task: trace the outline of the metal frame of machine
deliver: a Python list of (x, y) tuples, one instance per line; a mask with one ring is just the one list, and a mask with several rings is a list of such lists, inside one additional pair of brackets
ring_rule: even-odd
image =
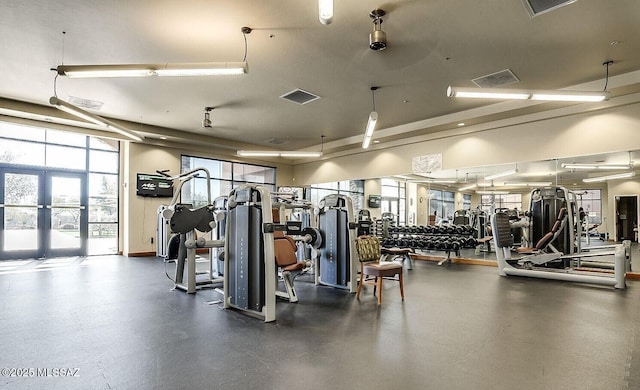
[[(504, 213), (496, 213), (491, 218), (491, 222), (498, 263), (498, 271), (501, 276), (513, 275), (612, 286), (618, 289), (626, 288), (625, 278), (626, 262), (630, 261), (629, 245), (620, 244), (616, 245), (590, 249), (595, 250), (588, 253), (576, 253), (581, 247), (575, 242), (576, 236), (580, 239), (580, 235), (575, 235), (573, 222), (576, 210), (575, 198), (570, 191), (562, 187), (546, 187), (533, 190), (530, 211), (531, 215), (530, 242), (536, 242), (545, 234), (546, 226), (556, 222), (556, 216), (560, 208), (567, 208), (567, 213), (562, 232), (553, 238), (563, 237), (552, 248), (551, 253), (537, 252), (518, 258), (512, 258), (511, 253), (513, 242), (508, 216)], [(613, 256), (614, 274), (586, 272), (572, 268), (571, 263), (575, 261), (578, 265), (583, 257), (593, 258), (597, 256)], [(543, 267), (550, 261), (562, 261), (570, 266), (559, 269)], [(510, 264), (515, 262), (528, 267), (518, 268)]]
[(320, 257), (315, 270), (315, 285), (324, 285), (349, 290), (350, 293), (355, 293), (357, 289), (358, 262), (355, 247), (357, 224), (355, 217), (351, 198), (345, 195), (331, 194), (324, 197), (319, 201), (316, 213), (318, 217), (318, 227), (322, 233), (322, 244), (320, 248)]

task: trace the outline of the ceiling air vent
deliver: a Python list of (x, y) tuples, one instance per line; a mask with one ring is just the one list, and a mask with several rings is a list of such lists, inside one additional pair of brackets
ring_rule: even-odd
[(271, 138), (266, 140), (265, 139), (265, 143), (273, 145), (283, 145), (287, 143), (288, 141), (280, 139), (275, 138)]
[(560, 7), (573, 3), (578, 0), (523, 0), (523, 2), (531, 18), (532, 17), (548, 12), (552, 11)]
[(99, 101), (96, 101), (78, 97), (70, 96), (69, 95), (68, 102), (76, 106), (83, 108), (94, 110), (100, 110), (104, 103)]
[(301, 89), (296, 89), (279, 97), (301, 105), (303, 105), (316, 100), (321, 98), (318, 96), (309, 92), (305, 91)]
[(488, 75), (482, 76), (472, 80), (476, 85), (482, 88), (495, 88), (514, 83), (519, 82), (519, 80), (511, 70), (507, 69), (501, 71), (493, 73)]

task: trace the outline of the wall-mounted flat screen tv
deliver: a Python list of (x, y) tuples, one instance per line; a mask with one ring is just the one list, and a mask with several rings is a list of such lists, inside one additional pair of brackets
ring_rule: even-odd
[(173, 197), (173, 181), (161, 175), (145, 174), (137, 173), (137, 182), (136, 193), (138, 196), (153, 197)]

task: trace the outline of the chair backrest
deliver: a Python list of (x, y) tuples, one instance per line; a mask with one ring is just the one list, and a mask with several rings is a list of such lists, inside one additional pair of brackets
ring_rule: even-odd
[(294, 240), (290, 236), (286, 236), (282, 235), (281, 237), (274, 237), (274, 251), (276, 263), (278, 267), (283, 267), (297, 263), (298, 261), (296, 254), (296, 250), (297, 248)]
[(379, 261), (381, 256), (381, 244), (379, 238), (371, 236), (361, 236), (356, 238), (356, 251), (360, 262), (364, 262)]

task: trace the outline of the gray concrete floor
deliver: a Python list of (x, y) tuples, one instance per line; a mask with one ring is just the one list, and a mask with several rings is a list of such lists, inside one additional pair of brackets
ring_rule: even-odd
[[(179, 388), (242, 389), (640, 389), (640, 282), (629, 281), (627, 290), (513, 277), (499, 277), (496, 268), (455, 264), (439, 267), (433, 262), (416, 261), (413, 270), (406, 273), (405, 301), (401, 302), (396, 282), (385, 282), (383, 304), (379, 308), (369, 287), (359, 301), (344, 291), (314, 286), (306, 275), (296, 282), (300, 303), (278, 302), (276, 323), (266, 323), (205, 302), (221, 298), (211, 289), (192, 295), (172, 290), (160, 259), (113, 256), (75, 260), (59, 266), (43, 268), (26, 264), (0, 272), (0, 368), (34, 369), (32, 377), (7, 376), (5, 369), (0, 377), (0, 387), (15, 389), (167, 389)], [(63, 377), (54, 374), (53, 368), (77, 369), (77, 376)]]

